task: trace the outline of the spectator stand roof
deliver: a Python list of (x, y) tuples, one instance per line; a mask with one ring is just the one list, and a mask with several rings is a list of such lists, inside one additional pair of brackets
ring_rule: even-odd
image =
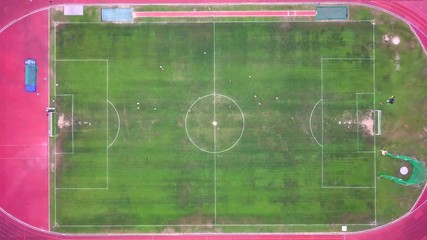
[(349, 17), (348, 6), (317, 6), (316, 9), (317, 14), (316, 16), (316, 20), (321, 21), (331, 21), (344, 20), (348, 20)]
[(101, 15), (101, 20), (107, 22), (133, 22), (133, 9), (131, 8), (102, 8)]

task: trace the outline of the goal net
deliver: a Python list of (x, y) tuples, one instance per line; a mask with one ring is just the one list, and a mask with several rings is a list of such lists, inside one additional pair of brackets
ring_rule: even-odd
[(418, 185), (426, 181), (427, 179), (427, 170), (424, 162), (422, 162), (410, 157), (401, 155), (394, 155), (390, 153), (386, 152), (385, 152), (384, 156), (385, 155), (389, 156), (393, 158), (409, 162), (412, 166), (413, 167), (413, 171), (411, 175), (408, 180), (404, 180), (400, 178), (397, 177), (384, 174), (380, 174), (379, 177), (389, 179), (398, 184), (405, 185), (405, 186), (410, 185)]

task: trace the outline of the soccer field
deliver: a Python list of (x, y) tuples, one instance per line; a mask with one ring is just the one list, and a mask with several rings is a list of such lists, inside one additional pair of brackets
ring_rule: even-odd
[(54, 42), (55, 100), (57, 126), (55, 139), (54, 206), (53, 212), (55, 225), (67, 229), (127, 227), (141, 231), (163, 231), (170, 228), (180, 231), (195, 231), (212, 227), (223, 231), (236, 227), (245, 227), (258, 232), (262, 227), (287, 226), (370, 225), (376, 221), (376, 139), (378, 114), (375, 110), (375, 26), (369, 21), (345, 22), (238, 22), (111, 24), (91, 23), (62, 23), (55, 26)]

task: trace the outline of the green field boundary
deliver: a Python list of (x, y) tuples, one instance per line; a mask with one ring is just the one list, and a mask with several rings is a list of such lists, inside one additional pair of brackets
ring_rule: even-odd
[[(372, 223), (352, 224), (342, 224), (338, 223), (334, 224), (216, 224), (216, 188), (215, 186), (215, 226), (278, 226), (307, 226), (316, 225), (320, 226), (341, 225), (351, 225), (372, 226)], [(211, 226), (209, 225), (197, 225), (185, 224), (175, 225), (168, 225), (61, 225), (60, 227), (101, 227), (152, 227), (179, 226), (186, 227)], [(107, 61), (107, 117), (108, 115), (108, 104), (110, 104), (115, 110), (118, 116), (118, 113), (114, 106), (108, 99), (108, 59), (60, 59), (59, 61)], [(89, 190), (104, 189), (106, 188), (57, 188), (57, 190)], [(337, 60), (346, 60), (350, 59), (355, 60), (371, 60), (373, 59), (357, 58), (322, 58), (322, 61), (332, 59)], [(118, 130), (115, 139), (110, 143), (108, 140), (108, 135), (109, 131), (108, 128), (109, 124), (107, 122), (107, 157), (108, 155), (108, 148), (113, 144), (119, 133), (120, 129)], [(331, 186), (331, 188), (372, 188), (374, 187), (352, 186)], [(214, 127), (214, 152), (216, 152), (216, 140), (215, 133), (216, 131)], [(214, 97), (216, 93), (215, 86), (215, 59), (214, 62)], [(323, 123), (322, 124), (322, 144), (320, 144), (317, 140), (315, 141), (320, 145), (323, 145)], [(108, 157), (107, 159), (107, 190), (108, 188)], [(216, 153), (214, 153), (214, 162), (216, 159)], [(323, 160), (323, 146), (322, 147), (322, 162)], [(323, 114), (323, 101), (322, 103), (322, 116)], [(317, 106), (322, 100), (315, 104)], [(214, 42), (214, 52), (215, 50), (215, 39)], [(216, 175), (214, 180), (216, 185)], [(217, 163), (214, 163), (215, 168)], [(328, 186), (323, 187), (328, 189)], [(214, 60), (215, 58), (215, 52), (214, 54)], [(323, 115), (321, 120), (323, 121)], [(120, 119), (120, 116), (117, 118)], [(323, 161), (322, 166), (323, 168)], [(323, 181), (323, 174), (322, 179)], [(215, 26), (214, 29), (215, 32)], [(108, 116), (107, 119), (108, 122)]]

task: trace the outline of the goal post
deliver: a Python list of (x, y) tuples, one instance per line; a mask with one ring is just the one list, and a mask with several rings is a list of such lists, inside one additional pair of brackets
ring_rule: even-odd
[(53, 112), (48, 112), (48, 117), (49, 131), (48, 129), (49, 133), (49, 137), (55, 137), (54, 127), (55, 123), (56, 122), (54, 118), (55, 118), (55, 113)]
[(381, 129), (381, 112), (382, 114), (381, 110), (375, 110), (375, 113), (376, 117), (375, 115), (376, 120), (377, 120), (375, 125), (377, 126), (375, 127), (376, 129), (375, 135), (380, 135), (382, 134)]

